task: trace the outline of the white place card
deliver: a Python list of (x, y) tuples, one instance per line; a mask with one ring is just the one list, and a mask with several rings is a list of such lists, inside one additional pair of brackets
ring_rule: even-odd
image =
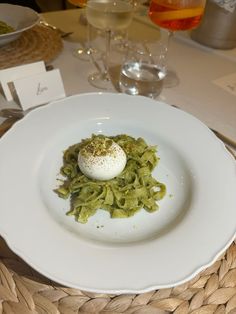
[(1, 70), (0, 71), (0, 83), (2, 87), (3, 92), (7, 100), (8, 101), (12, 101), (13, 99), (8, 83), (12, 82), (12, 81), (32, 75), (40, 73), (46, 72), (46, 70), (45, 65), (43, 61), (39, 61), (39, 62), (32, 63), (9, 68)]
[(53, 100), (59, 99), (65, 97), (65, 92), (64, 87), (60, 73), (61, 72), (57, 69), (48, 72), (42, 73), (35, 75), (16, 80), (12, 81), (15, 87), (16, 93), (18, 97), (23, 110), (26, 110), (33, 107), (47, 103)]
[(213, 81), (213, 83), (217, 85), (228, 92), (236, 96), (236, 73), (234, 73), (220, 78)]

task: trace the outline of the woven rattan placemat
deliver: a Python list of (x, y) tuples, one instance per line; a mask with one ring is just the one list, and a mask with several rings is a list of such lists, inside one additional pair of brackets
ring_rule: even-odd
[(0, 69), (6, 68), (19, 65), (38, 61), (42, 60), (48, 63), (52, 61), (61, 51), (63, 47), (62, 41), (59, 33), (51, 28), (46, 27), (37, 25), (31, 29), (24, 32), (22, 34), (18, 39), (0, 48)]
[(165, 314), (169, 313), (182, 314), (222, 314), (226, 313), (231, 314), (236, 314), (236, 244), (233, 242), (224, 255), (219, 258), (213, 265), (202, 272), (190, 281), (174, 288), (163, 289), (137, 295), (138, 294), (113, 295), (105, 294), (91, 293), (63, 286), (53, 282), (39, 274), (29, 266), (9, 249), (3, 239), (0, 239), (0, 313), (14, 314), (60, 314), (90, 313), (109, 314), (123, 313), (130, 314)]

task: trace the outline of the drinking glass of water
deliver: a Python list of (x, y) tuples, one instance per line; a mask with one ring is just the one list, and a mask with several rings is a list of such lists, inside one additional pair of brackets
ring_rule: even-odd
[(152, 98), (156, 98), (161, 92), (163, 88), (163, 84), (166, 74), (166, 47), (160, 42), (150, 43), (146, 43), (145, 42), (138, 44), (129, 44), (126, 51), (121, 67), (119, 85), (121, 91), (128, 94), (133, 95), (141, 95), (146, 96)]

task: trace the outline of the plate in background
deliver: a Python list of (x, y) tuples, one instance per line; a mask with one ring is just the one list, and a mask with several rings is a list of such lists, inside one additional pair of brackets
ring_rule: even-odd
[(0, 21), (2, 21), (8, 24), (9, 26), (13, 27), (15, 31), (13, 32), (8, 33), (4, 34), (0, 34), (0, 47), (5, 45), (15, 40), (25, 31), (31, 28), (38, 23), (39, 19), (39, 15), (32, 9), (27, 7), (5, 3), (0, 3)]

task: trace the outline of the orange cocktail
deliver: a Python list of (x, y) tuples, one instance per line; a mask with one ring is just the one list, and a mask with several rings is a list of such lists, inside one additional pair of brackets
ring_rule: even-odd
[(152, 21), (160, 27), (165, 28), (171, 31), (186, 30), (192, 29), (198, 26), (201, 20), (204, 10), (205, 4), (205, 0), (185, 0), (187, 1), (179, 0), (151, 0), (149, 11), (149, 15)]
[(68, 0), (68, 2), (76, 6), (81, 7), (85, 7), (87, 3), (87, 0)]

